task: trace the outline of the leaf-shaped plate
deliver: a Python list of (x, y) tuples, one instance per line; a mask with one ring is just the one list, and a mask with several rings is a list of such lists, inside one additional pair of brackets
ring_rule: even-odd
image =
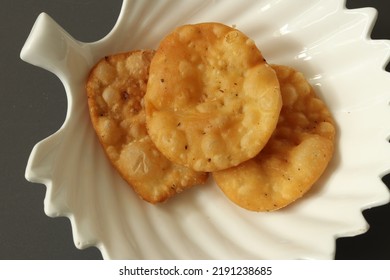
[[(75, 243), (78, 248), (97, 246), (106, 259), (329, 259), (334, 257), (336, 237), (359, 235), (369, 228), (360, 211), (364, 209), (387, 203), (390, 195), (380, 178), (389, 172), (389, 122), (382, 122), (390, 119), (390, 75), (383, 69), (390, 56), (390, 42), (368, 39), (376, 14), (374, 9), (347, 10), (343, 0), (262, 0), (223, 1), (193, 0), (186, 1), (176, 0), (155, 1), (149, 0), (125, 0), (117, 22), (109, 34), (98, 42), (86, 43), (75, 40), (46, 14), (39, 16), (21, 52), (21, 59), (55, 73), (64, 84), (68, 100), (68, 110), (64, 124), (55, 134), (35, 145), (27, 164), (26, 177), (29, 181), (46, 184), (45, 211), (48, 216), (67, 216), (71, 221)], [(132, 49), (155, 48), (162, 37), (179, 24), (215, 21), (235, 26), (254, 39), (269, 63), (290, 65), (303, 72), (331, 109), (338, 125), (337, 152), (326, 173), (305, 197), (287, 208), (271, 213), (253, 213), (235, 206), (224, 197), (211, 178), (206, 186), (197, 187), (185, 192), (163, 204), (154, 206), (140, 200), (131, 189), (111, 167), (101, 149), (90, 122), (84, 87), (85, 79), (91, 67), (103, 56)]]

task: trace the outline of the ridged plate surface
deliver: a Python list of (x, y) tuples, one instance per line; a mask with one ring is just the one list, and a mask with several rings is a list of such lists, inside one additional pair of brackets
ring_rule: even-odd
[[(67, 216), (71, 220), (75, 244), (79, 248), (98, 246), (105, 259), (330, 259), (334, 257), (336, 237), (360, 234), (369, 228), (360, 211), (364, 209), (388, 203), (390, 194), (380, 178), (390, 171), (390, 147), (388, 141), (390, 133), (390, 75), (383, 70), (390, 56), (390, 42), (371, 40), (369, 35), (377, 13), (371, 8), (346, 10), (344, 1), (338, 0), (252, 0), (231, 1), (213, 0), (168, 1), (136, 0), (125, 0), (116, 25), (106, 37), (94, 43), (83, 43), (74, 39), (45, 14), (39, 16), (21, 52), (21, 59), (55, 73), (64, 85), (68, 100), (68, 109), (65, 123), (55, 134), (39, 142), (34, 148), (27, 164), (26, 177), (29, 181), (46, 184), (45, 211), (48, 216)], [(336, 154), (327, 172), (304, 199), (282, 210), (271, 213), (253, 213), (237, 207), (226, 199), (211, 178), (207, 185), (191, 189), (162, 205), (153, 206), (141, 201), (111, 167), (103, 153), (90, 123), (84, 87), (85, 79), (91, 67), (103, 56), (132, 49), (155, 48), (162, 37), (179, 24), (216, 21), (235, 26), (254, 39), (269, 62), (293, 66), (304, 73), (319, 94), (328, 104), (336, 120), (338, 133)]]

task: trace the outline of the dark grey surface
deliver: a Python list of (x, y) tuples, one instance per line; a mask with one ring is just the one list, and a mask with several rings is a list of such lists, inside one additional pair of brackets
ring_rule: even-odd
[[(93, 1), (89, 0), (1, 0), (0, 19), (0, 68), (0, 107), (0, 175), (0, 259), (101, 259), (101, 254), (95, 247), (80, 251), (74, 246), (70, 224), (67, 218), (48, 218), (43, 211), (43, 201), (46, 190), (44, 186), (27, 182), (24, 177), (26, 163), (32, 148), (37, 142), (56, 131), (64, 121), (66, 110), (66, 97), (62, 84), (53, 74), (23, 62), (19, 58), (20, 51), (39, 13), (46, 12), (51, 16), (75, 38), (86, 42), (98, 40), (108, 33), (117, 19), (121, 4), (120, 0)], [(336, 259), (390, 259), (390, 204), (365, 211), (364, 215), (372, 227), (367, 233), (356, 237), (337, 239)], [(347, 7), (352, 8), (367, 6), (376, 7), (380, 14), (372, 35), (376, 39), (390, 39), (390, 1), (376, 0), (348, 0)], [(390, 185), (389, 175), (385, 180), (388, 186)]]

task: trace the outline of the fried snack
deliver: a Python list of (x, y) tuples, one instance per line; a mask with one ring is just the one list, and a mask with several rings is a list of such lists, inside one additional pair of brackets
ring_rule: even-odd
[(150, 62), (155, 51), (135, 51), (106, 57), (96, 64), (89, 75), (86, 87), (87, 91), (89, 110), (93, 126), (100, 142), (105, 152), (112, 164), (124, 178), (144, 200), (153, 203), (164, 201), (175, 194), (193, 185), (205, 182), (207, 174), (194, 171), (179, 165), (173, 164), (157, 150), (147, 133), (143, 100), (148, 79)]
[(234, 166), (253, 157), (264, 147), (276, 126), (281, 106), (281, 98), (279, 85), (275, 72), (266, 62), (253, 41), (236, 29), (217, 23), (204, 23), (192, 25), (185, 25), (177, 28), (162, 40), (151, 63), (149, 80), (145, 97), (146, 119), (149, 135), (160, 151), (172, 161), (186, 166), (198, 171), (215, 171)]
[(314, 91), (302, 74), (287, 66), (273, 66), (276, 72), (280, 82), (283, 104), (278, 124), (271, 138), (263, 150), (254, 158), (243, 163), (236, 167), (213, 173), (215, 181), (228, 198), (238, 205), (249, 210), (258, 211), (271, 211), (284, 207), (304, 195), (312, 186), (324, 171), (332, 157), (334, 149), (335, 125), (330, 113), (325, 104), (316, 96)]

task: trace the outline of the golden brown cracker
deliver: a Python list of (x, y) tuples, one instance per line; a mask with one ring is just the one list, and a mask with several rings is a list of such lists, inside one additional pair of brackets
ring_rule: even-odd
[(241, 32), (235, 29), (219, 23), (203, 23), (192, 25), (186, 25), (179, 27), (165, 37), (161, 42), (151, 63), (149, 80), (145, 97), (146, 119), (149, 135), (160, 151), (172, 161), (199, 171), (215, 171), (234, 166), (255, 156), (265, 145), (276, 126), (281, 106), (281, 98), (278, 80), (274, 71), (266, 62), (254, 42)]
[(236, 167), (213, 173), (214, 178), (218, 185), (228, 198), (241, 207), (255, 211), (271, 211), (284, 207), (304, 195), (312, 186), (322, 174), (332, 157), (334, 149), (335, 125), (327, 106), (316, 96), (314, 90), (306, 80), (302, 73), (296, 71), (290, 67), (274, 65), (280, 84), (283, 103), (278, 124), (270, 140), (261, 152), (254, 158), (243, 163)]
[(108, 56), (97, 63), (89, 75), (86, 87), (87, 91), (89, 110), (92, 122), (100, 142), (113, 166), (117, 169), (122, 176), (144, 200), (153, 203), (164, 201), (175, 194), (193, 185), (205, 182), (207, 177), (206, 173), (197, 172), (171, 162), (158, 151), (147, 133), (143, 100), (146, 89), (149, 73), (149, 67), (154, 51), (135, 51)]

